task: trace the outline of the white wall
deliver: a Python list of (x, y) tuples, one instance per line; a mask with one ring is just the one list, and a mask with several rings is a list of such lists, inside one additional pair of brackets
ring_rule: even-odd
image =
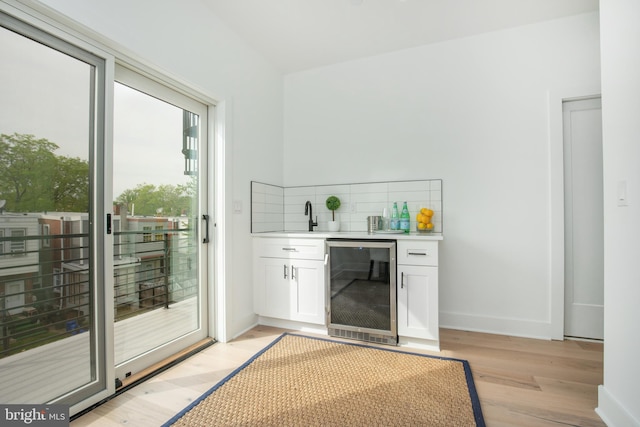
[[(636, 0), (600, 0), (601, 20), (603, 128), (605, 245), (605, 336), (604, 385), (600, 388), (598, 412), (609, 426), (640, 426), (640, 393), (637, 388), (640, 377), (640, 343), (638, 339), (638, 327), (640, 323), (640, 270), (637, 265), (640, 252), (640, 182), (640, 82), (640, 3)], [(627, 181), (628, 207), (617, 207), (617, 186), (620, 181)]]
[(548, 92), (584, 87), (599, 88), (600, 78), (598, 13), (579, 16), (425, 46), (285, 76), (284, 186), (442, 178), (446, 227), (441, 249), (440, 321), (442, 326), (537, 337), (550, 337), (549, 141)]
[[(282, 139), (283, 90), (281, 74), (252, 50), (232, 32), (198, 0), (167, 1), (147, 0), (112, 0), (108, 1), (86, 0), (45, 0), (44, 3), (125, 47), (140, 57), (205, 92), (208, 96), (227, 103), (227, 168), (226, 181), (228, 207), (224, 224), (219, 224), (226, 232), (227, 246), (224, 255), (228, 268), (226, 274), (227, 338), (254, 324), (256, 319), (252, 304), (251, 270), (246, 267), (251, 250), (250, 229), (250, 181), (255, 180), (277, 184), (283, 184)], [(242, 201), (242, 212), (238, 214), (231, 213), (233, 200)]]

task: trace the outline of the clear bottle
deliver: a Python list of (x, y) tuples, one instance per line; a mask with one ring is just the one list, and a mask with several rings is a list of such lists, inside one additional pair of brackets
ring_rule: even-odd
[(404, 202), (402, 210), (400, 217), (400, 225), (399, 229), (405, 232), (405, 233), (409, 233), (410, 231), (410, 216), (407, 205), (407, 202)]
[(393, 205), (390, 223), (390, 229), (393, 230), (399, 230), (400, 225), (399, 222), (400, 217), (399, 216), (399, 210), (398, 212), (397, 202), (394, 202)]

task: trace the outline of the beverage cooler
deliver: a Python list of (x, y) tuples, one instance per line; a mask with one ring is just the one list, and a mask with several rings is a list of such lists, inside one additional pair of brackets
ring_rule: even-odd
[(332, 336), (385, 344), (397, 345), (396, 282), (396, 240), (368, 240), (326, 239), (326, 253), (328, 257), (326, 269), (326, 306), (328, 334)]

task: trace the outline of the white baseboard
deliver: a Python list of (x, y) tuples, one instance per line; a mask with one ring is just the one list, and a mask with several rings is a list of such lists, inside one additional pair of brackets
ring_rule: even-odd
[(252, 329), (258, 325), (257, 318), (256, 316), (256, 320), (252, 323), (244, 327), (244, 329), (243, 329), (238, 332), (236, 332), (232, 335), (230, 340), (228, 341), (231, 341), (237, 338), (243, 334), (247, 332)]
[(601, 385), (598, 388), (598, 407), (596, 408), (596, 412), (602, 419), (608, 427), (640, 427), (640, 421), (633, 416), (617, 399), (609, 393), (605, 386)]
[(258, 322), (259, 325), (269, 326), (292, 330), (302, 332), (306, 332), (327, 335), (327, 328), (323, 325), (306, 323), (260, 316)]
[(473, 315), (440, 311), (439, 316), (439, 326), (443, 328), (497, 334), (540, 339), (551, 340), (553, 335), (550, 322), (545, 322), (530, 320)]
[(398, 347), (405, 347), (411, 349), (419, 349), (431, 351), (436, 352), (440, 352), (440, 344), (438, 340), (430, 340), (399, 336), (398, 339)]
[(224, 334), (224, 340), (222, 336), (215, 336), (214, 338), (220, 342), (228, 342), (234, 339), (255, 327), (258, 323), (258, 316), (254, 314), (249, 315), (245, 316), (241, 319), (233, 319), (233, 321), (226, 321), (226, 330)]

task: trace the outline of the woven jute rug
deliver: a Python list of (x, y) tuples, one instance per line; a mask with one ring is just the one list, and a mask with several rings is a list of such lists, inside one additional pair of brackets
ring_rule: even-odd
[(307, 337), (288, 333), (280, 337), (166, 423), (165, 426), (445, 426), (485, 426), (468, 362), (461, 360), (428, 356), (360, 344), (344, 343), (327, 339)]

